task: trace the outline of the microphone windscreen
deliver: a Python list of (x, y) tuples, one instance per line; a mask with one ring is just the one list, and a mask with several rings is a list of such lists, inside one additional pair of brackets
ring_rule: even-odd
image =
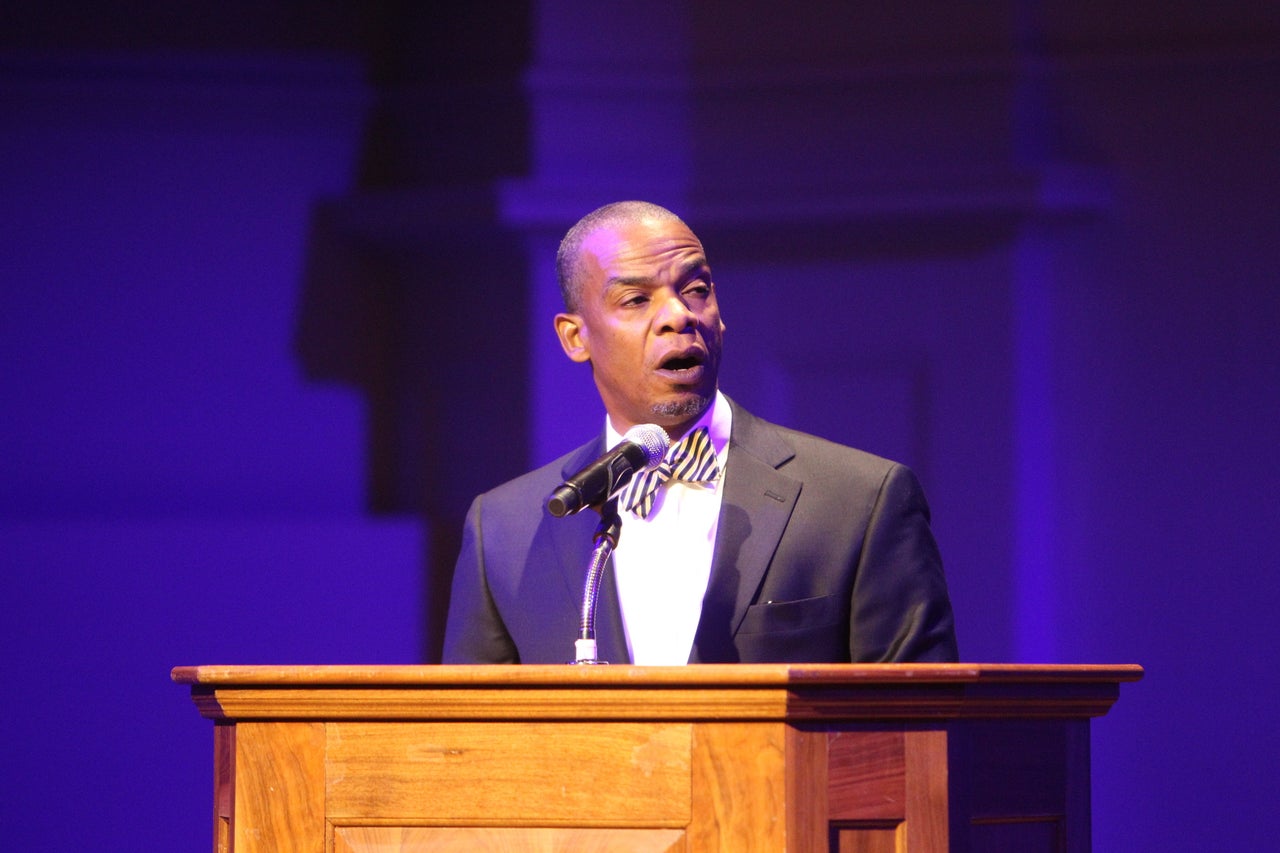
[(649, 469), (656, 467), (660, 463), (670, 444), (670, 439), (665, 430), (655, 424), (641, 424), (633, 427), (623, 436), (624, 440), (637, 444), (645, 451), (647, 461), (644, 468)]

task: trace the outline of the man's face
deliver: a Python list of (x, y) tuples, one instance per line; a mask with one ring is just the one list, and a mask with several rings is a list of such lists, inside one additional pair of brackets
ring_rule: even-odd
[(699, 239), (678, 221), (647, 220), (598, 229), (583, 240), (581, 260), (584, 277), (578, 313), (556, 315), (556, 331), (567, 354), (574, 360), (591, 362), (594, 380), (615, 429), (624, 433), (637, 424), (658, 423), (675, 438), (684, 433), (710, 405), (716, 391), (723, 330), (710, 271)]

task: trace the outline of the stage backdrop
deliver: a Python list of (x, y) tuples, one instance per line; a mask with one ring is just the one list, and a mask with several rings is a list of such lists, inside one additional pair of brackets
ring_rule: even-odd
[(166, 675), (175, 663), (400, 663), (434, 658), (459, 522), (471, 495), (579, 443), (602, 422), (587, 374), (559, 354), (548, 319), (557, 307), (550, 262), (559, 233), (590, 206), (626, 196), (648, 197), (681, 211), (707, 242), (727, 325), (724, 390), (762, 415), (908, 461), (926, 487), (955, 600), (962, 655), (975, 661), (1140, 662), (1149, 672), (1094, 729), (1095, 843), (1098, 850), (1266, 849), (1280, 833), (1270, 791), (1279, 736), (1271, 652), (1280, 645), (1276, 542), (1280, 527), (1280, 239), (1280, 13), (1264, 4), (1017, 2), (879, 7), (688, 0), (609, 4), (554, 0), (492, 5), (231, 3), (194, 12), (166, 3), (12, 3), (0, 35), (0, 630), (6, 667), (0, 822), (13, 849), (204, 849), (210, 838), (210, 728)]

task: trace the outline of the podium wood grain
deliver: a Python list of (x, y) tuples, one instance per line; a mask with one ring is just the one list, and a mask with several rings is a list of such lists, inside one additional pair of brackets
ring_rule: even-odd
[(1140, 667), (965, 665), (746, 665), (677, 667), (178, 667), (172, 677), (190, 686), (197, 708), (215, 723), (214, 849), (223, 853), (505, 851), (835, 851), (839, 853), (1006, 849), (1083, 852), (1089, 848), (1088, 724), (1116, 701), (1120, 683), (1141, 678)]

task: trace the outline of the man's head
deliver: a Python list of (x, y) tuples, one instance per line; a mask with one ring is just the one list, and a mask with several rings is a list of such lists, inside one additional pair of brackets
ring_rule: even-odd
[(567, 312), (555, 315), (555, 329), (566, 354), (576, 362), (590, 362), (598, 390), (615, 429), (622, 432), (639, 423), (658, 423), (675, 437), (682, 435), (710, 405), (716, 391), (723, 330), (711, 275), (700, 240), (676, 215), (665, 209), (645, 202), (618, 202), (589, 213), (566, 234), (557, 257), (557, 270)]

